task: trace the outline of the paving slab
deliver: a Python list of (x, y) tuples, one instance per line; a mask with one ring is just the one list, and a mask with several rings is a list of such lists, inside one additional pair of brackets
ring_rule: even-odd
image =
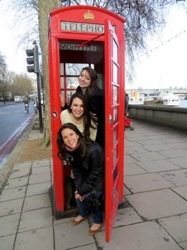
[(39, 183), (31, 185), (28, 186), (26, 196), (30, 196), (38, 194), (41, 194), (48, 193), (50, 188), (51, 188), (51, 182), (42, 182), (44, 183)]
[(164, 150), (172, 150), (172, 148), (168, 145), (158, 144), (156, 145), (150, 145), (144, 146), (145, 149), (152, 152), (156, 151), (160, 152)]
[(49, 174), (51, 173), (51, 169), (49, 165), (47, 165), (45, 166), (33, 167), (32, 170), (32, 175)]
[(27, 177), (13, 178), (9, 178), (4, 188), (4, 190), (7, 189), (11, 189), (9, 188), (13, 189), (13, 188), (26, 186), (28, 183), (29, 176), (25, 176)]
[(172, 142), (171, 147), (175, 149), (186, 149), (187, 140), (183, 141), (185, 142)]
[(63, 250), (72, 249), (77, 247), (81, 248), (82, 247), (88, 247), (88, 245), (92, 245), (94, 243), (94, 239), (92, 236), (88, 236), (89, 225), (87, 220), (76, 226), (72, 226), (71, 223), (68, 223), (58, 224), (54, 226), (55, 238), (55, 242), (56, 250)]
[(131, 146), (127, 147), (127, 145), (125, 149), (126, 154), (143, 153), (147, 153), (148, 151), (148, 150), (142, 147), (141, 148), (141, 144), (140, 146)]
[(148, 172), (162, 172), (170, 170), (174, 170), (181, 169), (180, 167), (173, 163), (165, 159), (161, 160), (156, 160), (152, 161), (140, 162), (138, 164), (140, 167), (144, 169)]
[(14, 245), (15, 235), (9, 235), (11, 236), (0, 237), (0, 246), (2, 250), (12, 250)]
[(19, 213), (15, 214), (6, 216), (0, 217), (0, 237), (5, 236), (14, 235), (16, 234), (19, 223), (20, 215)]
[(160, 175), (168, 181), (176, 186), (180, 186), (187, 185), (187, 169), (181, 169), (183, 170), (169, 171), (161, 173), (159, 173)]
[(117, 227), (133, 224), (142, 222), (142, 219), (135, 210), (131, 207), (126, 207), (128, 208), (118, 209), (115, 222), (114, 225), (115, 229)]
[(125, 169), (124, 173), (125, 171), (125, 176), (132, 175), (140, 174), (145, 173), (147, 172), (136, 163), (134, 162), (131, 163), (127, 163), (125, 164), (125, 168), (123, 169)]
[(162, 150), (161, 154), (162, 154), (168, 158), (177, 158), (186, 156), (186, 152), (187, 154), (186, 150), (180, 149), (173, 149), (171, 150)]
[(18, 170), (26, 168), (31, 168), (32, 164), (32, 162), (30, 161), (26, 161), (28, 162), (20, 163), (15, 163), (13, 168), (12, 171), (13, 174), (14, 170)]
[(49, 173), (43, 173), (45, 174), (31, 175), (29, 179), (29, 184), (35, 184), (45, 182), (49, 182), (51, 179), (51, 177)]
[(138, 213), (141, 216), (147, 220), (157, 219), (169, 216), (183, 214), (183, 213), (187, 213), (187, 202), (171, 190), (169, 189), (162, 189), (164, 190), (159, 190), (129, 195), (125, 196), (127, 200), (131, 205)]
[(147, 161), (151, 161), (165, 159), (167, 158), (163, 155), (157, 152), (148, 152), (146, 153), (137, 153), (133, 155), (135, 156), (133, 156), (137, 161), (142, 162)]
[(18, 232), (22, 232), (26, 231), (40, 228), (45, 227), (52, 226), (52, 213), (51, 208), (44, 208), (40, 209), (30, 211), (24, 212), (23, 212), (21, 216), (19, 228)]
[(183, 242), (180, 242), (179, 244), (182, 248), (183, 250), (187, 250), (187, 241)]
[(184, 242), (186, 241), (187, 231), (187, 212), (186, 214), (182, 214), (178, 216), (168, 217), (170, 218), (165, 218), (158, 220), (159, 224), (161, 224), (164, 229), (165, 227), (165, 229), (176, 241), (180, 243), (180, 242)]
[(141, 174), (130, 176), (126, 176), (125, 180), (125, 184), (129, 190), (133, 193), (143, 192), (148, 191), (161, 189), (174, 187), (174, 185), (170, 182), (166, 180), (158, 174), (154, 173), (147, 173), (145, 174)]
[(117, 228), (114, 228), (112, 234), (110, 243), (106, 243), (105, 240), (104, 232), (101, 232), (95, 235), (97, 241), (99, 246), (102, 248), (100, 249), (109, 250), (145, 250), (181, 250), (181, 248), (177, 244), (171, 237), (158, 223), (154, 222), (146, 222), (144, 223), (140, 223), (133, 225), (126, 226)]
[(25, 165), (24, 167), (24, 165), (19, 167), (13, 168), (12, 172), (10, 176), (10, 179), (18, 178), (22, 177), (27, 176), (30, 174), (31, 167), (31, 163), (30, 165)]
[(185, 168), (183, 169), (187, 168), (187, 157), (182, 157), (178, 158), (178, 157), (174, 159), (170, 159), (170, 163), (171, 162), (182, 168)]
[(22, 199), (16, 199), (12, 200), (0, 202), (0, 216), (7, 216), (12, 214), (21, 213), (22, 208), (24, 200)]
[(180, 187), (173, 188), (171, 189), (177, 193), (187, 201), (187, 186), (182, 186)]
[(33, 210), (42, 208), (46, 208), (51, 206), (51, 203), (49, 198), (49, 194), (45, 193), (46, 194), (41, 194), (32, 196), (28, 196), (25, 198), (23, 210), (24, 212)]
[(35, 167), (50, 166), (51, 166), (51, 162), (49, 158), (45, 159), (38, 161), (40, 160), (34, 161), (33, 161), (32, 165), (33, 169)]
[(53, 232), (53, 228), (51, 227), (46, 227), (44, 228), (31, 230), (26, 232), (18, 233), (14, 250), (53, 250), (54, 248)]
[(22, 187), (17, 187), (9, 189), (5, 189), (0, 197), (0, 202), (2, 201), (6, 201), (20, 198), (24, 198), (25, 196), (26, 190), (26, 186), (20, 186)]

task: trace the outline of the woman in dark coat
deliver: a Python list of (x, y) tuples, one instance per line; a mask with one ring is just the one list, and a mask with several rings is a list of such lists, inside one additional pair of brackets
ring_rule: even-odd
[(75, 198), (80, 211), (80, 215), (79, 215), (72, 221), (72, 225), (77, 225), (84, 220), (92, 213), (93, 219), (93, 224), (89, 230), (88, 235), (93, 235), (101, 229), (103, 220), (102, 211), (102, 206), (101, 206), (104, 195), (104, 159), (105, 159), (103, 150), (99, 144), (95, 142), (88, 138), (85, 138), (74, 124), (70, 123), (66, 123), (59, 129), (57, 137), (58, 153), (58, 157), (62, 160), (69, 162), (72, 167), (76, 189), (75, 194)]
[(105, 104), (104, 91), (97, 86), (97, 74), (94, 69), (90, 67), (87, 67), (83, 68), (78, 78), (79, 84), (78, 88), (77, 88), (76, 92), (81, 93), (85, 95), (88, 101), (89, 106), (89, 110), (94, 114), (95, 114), (98, 120), (98, 128), (96, 140), (101, 146), (103, 148), (105, 148)]

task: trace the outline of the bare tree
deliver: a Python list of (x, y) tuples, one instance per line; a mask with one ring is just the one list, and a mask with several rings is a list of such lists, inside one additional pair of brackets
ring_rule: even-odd
[(34, 89), (33, 84), (33, 83), (29, 77), (25, 74), (21, 74), (19, 75), (15, 75), (12, 80), (12, 84), (10, 86), (10, 91), (12, 96), (19, 95), (19, 96), (23, 96), (32, 94)]
[(7, 67), (6, 63), (5, 58), (0, 51), (0, 80), (3, 80), (4, 77), (7, 69)]

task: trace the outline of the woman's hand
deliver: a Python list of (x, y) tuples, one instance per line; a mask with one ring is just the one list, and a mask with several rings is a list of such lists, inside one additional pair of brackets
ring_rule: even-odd
[(75, 199), (81, 201), (81, 203), (84, 199), (84, 196), (82, 196), (77, 192), (79, 191), (75, 191)]
[(60, 93), (60, 95), (61, 107), (64, 107), (65, 104), (64, 99)]

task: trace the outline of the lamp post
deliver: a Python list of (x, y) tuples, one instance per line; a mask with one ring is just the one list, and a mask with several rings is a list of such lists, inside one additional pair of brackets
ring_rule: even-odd
[(38, 100), (38, 105), (39, 117), (40, 130), (41, 134), (43, 131), (43, 127), (42, 114), (41, 99), (41, 75), (39, 67), (39, 59), (38, 46), (36, 42), (35, 40), (33, 43), (37, 57), (36, 55), (37, 64), (36, 62), (37, 68), (35, 72), (37, 76), (37, 84)]

